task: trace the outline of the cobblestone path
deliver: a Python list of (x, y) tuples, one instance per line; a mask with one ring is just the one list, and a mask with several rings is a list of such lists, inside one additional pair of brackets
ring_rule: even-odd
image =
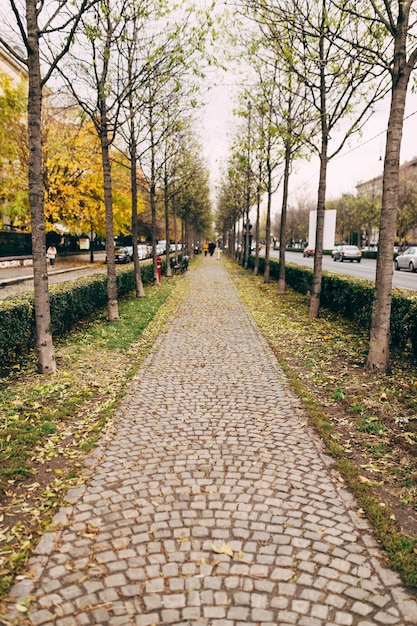
[[(60, 531), (43, 535), (28, 569), (29, 578), (17, 582), (11, 593), (8, 623), (50, 626), (124, 625), (265, 626), (361, 626), (417, 624), (417, 605), (400, 584), (398, 576), (382, 566), (376, 544), (365, 521), (356, 515), (355, 503), (338, 481), (318, 436), (311, 429), (298, 399), (293, 395), (273, 355), (238, 296), (220, 260), (208, 256), (189, 272), (189, 288), (173, 322), (168, 324), (135, 378), (118, 412), (112, 432), (103, 437), (88, 463), (89, 479), (85, 485), (71, 491), (55, 522), (61, 524)], [(33, 595), (29, 615), (20, 616), (13, 603)]]

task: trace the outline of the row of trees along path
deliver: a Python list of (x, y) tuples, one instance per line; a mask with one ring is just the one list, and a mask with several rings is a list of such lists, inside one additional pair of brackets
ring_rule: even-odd
[[(271, 198), (277, 187), (271, 178), (279, 176), (284, 188), (281, 216), (279, 293), (285, 293), (285, 273), (286, 216), (288, 195), (288, 181), (294, 161), (309, 154), (317, 155), (320, 164), (317, 198), (317, 220), (313, 284), (310, 306), (310, 318), (319, 316), (322, 275), (323, 243), (328, 163), (339, 154), (353, 135), (360, 132), (372, 114), (377, 102), (388, 95), (391, 100), (386, 138), (377, 266), (369, 349), (366, 366), (367, 371), (384, 371), (388, 368), (393, 265), (392, 260), (399, 195), (399, 167), (405, 105), (411, 74), (416, 65), (417, 55), (415, 28), (417, 14), (414, 0), (383, 0), (379, 2), (364, 0), (293, 0), (283, 3), (268, 3), (261, 0), (246, 0), (239, 4), (239, 12), (244, 20), (250, 19), (254, 28), (245, 30), (240, 22), (233, 34), (243, 58), (249, 59), (252, 71), (240, 113), (251, 121), (242, 125), (229, 164), (229, 171), (223, 182), (220, 197), (220, 212), (223, 222), (234, 228), (233, 221), (242, 215), (246, 223), (248, 211), (245, 195), (249, 186), (245, 171), (251, 171), (253, 204), (259, 205), (259, 189), (266, 190), (268, 197), (265, 276), (268, 280), (270, 234), (269, 230)], [(241, 214), (235, 212), (238, 206), (245, 207)], [(251, 107), (246, 106), (250, 97)]]
[[(65, 86), (65, 98), (69, 99), (68, 92), (92, 123), (100, 142), (105, 208), (108, 287), (108, 320), (119, 320), (114, 245), (112, 171), (110, 150), (123, 125), (131, 171), (132, 191), (132, 231), (135, 256), (136, 290), (138, 296), (144, 296), (137, 251), (137, 162), (141, 160), (142, 172), (147, 165), (150, 175), (146, 178), (152, 213), (153, 243), (156, 243), (156, 208), (157, 178), (164, 166), (162, 161), (156, 162), (156, 150), (161, 151), (170, 134), (188, 131), (186, 110), (192, 108), (189, 95), (196, 88), (191, 79), (201, 61), (209, 17), (205, 11), (196, 11), (192, 2), (185, 2), (176, 8), (167, 0), (162, 2), (117, 0), (63, 0), (55, 5), (27, 0), (24, 10), (16, 0), (9, 0), (11, 15), (10, 25), (19, 36), (23, 47), (16, 48), (1, 34), (0, 41), (11, 54), (28, 68), (28, 139), (29, 155), (28, 178), (34, 276), (36, 334), (40, 373), (52, 373), (57, 371), (51, 329), (49, 293), (46, 259), (46, 230), (44, 202), (42, 127), (43, 90), (54, 73)], [(200, 183), (199, 198), (192, 202), (182, 196), (183, 206), (193, 207), (185, 217), (193, 221), (192, 228), (203, 229), (209, 222), (208, 177), (201, 176), (201, 161), (196, 157), (194, 171), (189, 172), (189, 179), (196, 181), (193, 193)], [(154, 244), (154, 281), (158, 283), (157, 256)], [(140, 132), (148, 138), (146, 150), (138, 138)], [(171, 113), (171, 125), (166, 114), (168, 101)], [(187, 149), (195, 155), (195, 146), (188, 145)], [(171, 204), (176, 194), (171, 189)], [(175, 190), (179, 195), (179, 182)]]
[[(233, 177), (226, 180), (230, 190), (222, 195), (234, 212), (244, 210), (247, 228), (252, 193), (257, 199), (256, 231), (259, 235), (259, 210), (261, 190), (266, 188), (268, 198), (267, 231), (270, 227), (271, 196), (276, 190), (272, 176), (284, 163), (279, 290), (283, 294), (285, 285), (285, 238), (288, 185), (292, 162), (307, 151), (318, 156), (320, 164), (317, 203), (316, 246), (310, 316), (318, 317), (320, 302), (327, 173), (328, 162), (339, 154), (350, 137), (362, 129), (377, 102), (389, 93), (391, 98), (385, 153), (378, 256), (369, 350), (366, 366), (368, 371), (387, 370), (389, 357), (389, 334), (392, 293), (392, 260), (399, 192), (399, 163), (406, 95), (417, 58), (414, 30), (417, 15), (414, 0), (319, 0), (291, 0), (285, 3), (266, 3), (261, 0), (245, 0), (233, 9), (256, 23), (258, 30), (247, 29), (234, 39), (250, 51), (257, 80), (243, 98), (254, 95), (254, 105), (246, 106), (245, 138), (236, 144), (231, 159), (237, 169), (250, 171), (252, 158), (258, 158), (258, 177), (254, 192), (252, 176), (244, 176), (243, 190), (235, 189)], [(183, 3), (170, 17), (170, 1), (132, 3), (127, 0), (79, 0), (75, 3), (62, 0), (53, 13), (46, 5), (27, 0), (23, 16), (16, 0), (8, 0), (26, 56), (21, 54), (0, 36), (3, 45), (28, 68), (29, 186), (35, 285), (35, 311), (40, 372), (53, 372), (56, 368), (50, 325), (48, 284), (45, 259), (45, 222), (42, 175), (42, 90), (54, 72), (59, 72), (75, 100), (92, 121), (101, 146), (108, 255), (108, 319), (115, 322), (119, 317), (114, 259), (111, 162), (108, 152), (123, 124), (132, 176), (132, 234), (137, 233), (137, 210), (136, 167), (139, 159), (142, 170), (148, 168), (147, 182), (153, 223), (155, 227), (158, 175), (164, 182), (165, 200), (195, 216), (195, 203), (183, 197), (184, 189), (193, 187), (191, 181), (178, 180), (176, 188), (170, 181), (174, 143), (168, 129), (184, 130), (184, 121), (178, 114), (182, 107), (181, 93), (191, 103), (194, 87), (189, 75), (197, 74), (206, 35), (212, 23), (209, 11), (203, 11), (195, 21), (193, 3)], [(144, 295), (136, 253), (137, 295)], [(284, 149), (278, 159), (274, 136), (282, 138)], [(139, 138), (145, 127), (149, 141), (145, 151)], [(156, 162), (155, 154), (162, 145), (166, 158)], [(268, 273), (270, 239), (267, 232), (266, 269)], [(346, 131), (340, 134), (340, 121), (348, 125)], [(253, 139), (254, 127), (259, 135), (257, 143)], [(154, 277), (158, 279), (154, 251)], [(200, 174), (200, 163), (193, 172)]]

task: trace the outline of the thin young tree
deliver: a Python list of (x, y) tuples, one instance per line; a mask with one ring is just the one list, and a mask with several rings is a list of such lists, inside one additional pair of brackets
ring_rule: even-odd
[[(396, 221), (399, 202), (400, 184), (399, 168), (405, 106), (408, 89), (412, 72), (417, 62), (416, 25), (417, 12), (415, 0), (375, 0), (354, 2), (350, 0), (342, 3), (334, 2), (351, 26), (349, 30), (349, 47), (367, 70), (378, 67), (389, 77), (390, 89), (390, 108), (387, 129), (383, 176), (382, 205), (380, 221), (377, 262), (369, 348), (366, 366), (368, 372), (386, 371), (389, 364), (390, 322), (392, 299), (392, 280), (393, 268), (392, 257), (396, 231)], [(346, 47), (346, 33), (341, 46)]]
[[(313, 115), (312, 130), (305, 134), (304, 141), (319, 160), (319, 175), (317, 199), (317, 219), (313, 282), (309, 313), (312, 318), (319, 316), (322, 273), (324, 225), (328, 163), (341, 151), (353, 134), (359, 132), (372, 113), (374, 104), (386, 94), (386, 83), (381, 69), (364, 65), (353, 51), (353, 42), (345, 39), (343, 47), (339, 44), (351, 25), (351, 17), (337, 8), (332, 0), (289, 0), (284, 3), (271, 3), (264, 0), (247, 0), (246, 4), (261, 20), (275, 48), (280, 49), (279, 42), (282, 37), (282, 29), (290, 24), (293, 44), (282, 49), (284, 63), (305, 86), (307, 104)], [(371, 36), (363, 31), (363, 43), (371, 41)]]
[(216, 226), (219, 231), (225, 232), (225, 238), (228, 242), (228, 252), (232, 257), (236, 257), (238, 252), (237, 248), (238, 238), (238, 225), (242, 218), (245, 204), (246, 194), (246, 170), (242, 165), (242, 161), (239, 155), (240, 150), (238, 146), (238, 141), (235, 137), (230, 150), (231, 154), (228, 161), (227, 168), (223, 175), (220, 186), (216, 222)]
[(127, 83), (130, 87), (123, 107), (126, 119), (119, 130), (124, 142), (118, 147), (122, 153), (127, 145), (131, 174), (132, 200), (132, 235), (134, 255), (136, 293), (138, 297), (142, 297), (144, 293), (137, 250), (138, 228), (137, 206), (138, 192), (137, 178), (139, 165), (144, 169), (141, 171), (142, 183), (147, 181), (148, 185), (146, 191), (150, 199), (153, 238), (154, 282), (158, 281), (155, 250), (156, 230), (157, 184), (152, 183), (153, 176), (157, 175), (158, 170), (157, 159), (157, 146), (155, 142), (159, 143), (160, 114), (157, 108), (158, 99), (155, 94), (161, 94), (164, 86), (175, 76), (175, 69), (172, 60), (178, 47), (175, 27), (167, 33), (162, 27), (162, 20), (166, 18), (169, 7), (167, 2), (156, 3), (150, 0), (134, 3), (129, 8), (130, 14), (125, 35), (121, 42), (120, 49), (121, 56), (124, 60)]
[[(258, 108), (261, 113), (259, 144), (263, 153), (258, 168), (261, 173), (258, 177), (259, 183), (262, 187), (261, 178), (265, 178), (265, 187), (267, 194), (266, 238), (264, 279), (268, 283), (270, 268), (270, 251), (271, 209), (272, 195), (276, 193), (278, 187), (282, 182), (282, 202), (280, 236), (280, 255), (278, 289), (279, 294), (285, 294), (285, 264), (286, 222), (289, 182), (293, 161), (301, 156), (301, 147), (305, 130), (309, 125), (309, 119), (306, 112), (306, 99), (303, 95), (303, 86), (288, 61), (289, 55), (286, 50), (292, 50), (295, 39), (290, 21), (283, 25), (278, 21), (273, 26), (267, 18), (271, 9), (267, 7), (267, 3), (249, 2), (244, 4), (244, 16), (252, 21), (252, 29), (240, 29), (243, 34), (239, 36), (243, 47), (247, 52), (245, 56), (255, 73), (254, 88), (257, 94)], [(277, 168), (283, 164), (283, 170), (278, 183), (274, 181)], [(255, 271), (257, 274), (258, 255), (257, 249), (255, 263)], [(278, 28), (282, 29), (278, 36)], [(259, 219), (257, 211), (257, 223)]]
[[(141, 58), (141, 48), (138, 43), (144, 40), (144, 23), (150, 14), (141, 7), (139, 11), (137, 6), (133, 4), (133, 10), (124, 43), (121, 51), (126, 53), (126, 70), (128, 84), (132, 87), (128, 90), (126, 101), (127, 117), (125, 126), (127, 130), (125, 135), (128, 148), (130, 168), (131, 184), (132, 230), (133, 255), (135, 274), (135, 282), (136, 298), (145, 297), (145, 293), (142, 279), (138, 249), (139, 227), (138, 222), (138, 153), (137, 100), (133, 86), (141, 85), (149, 79), (150, 72), (148, 63)], [(123, 136), (123, 125), (121, 131)]]
[(276, 58), (270, 64), (264, 60), (261, 65), (258, 57), (256, 64), (256, 83), (253, 91), (256, 95), (256, 107), (258, 114), (257, 143), (260, 148), (258, 159), (263, 161), (264, 180), (259, 180), (258, 184), (264, 185), (267, 199), (266, 222), (265, 255), (264, 282), (268, 283), (270, 278), (270, 258), (272, 198), (279, 185), (275, 179), (277, 170), (282, 163), (282, 137), (279, 131), (280, 120), (276, 114), (276, 109), (279, 95), (278, 66)]
[(242, 248), (239, 252), (240, 263), (247, 269), (249, 261), (250, 249), (250, 232), (252, 228), (250, 221), (250, 212), (252, 207), (256, 202), (256, 178), (254, 174), (256, 169), (255, 162), (256, 151), (255, 147), (256, 127), (254, 120), (254, 106), (252, 100), (254, 94), (249, 95), (248, 91), (243, 90), (240, 95), (240, 106), (235, 112), (238, 120), (230, 149), (231, 153), (230, 164), (228, 170), (228, 178), (233, 180), (233, 186), (236, 191), (234, 195), (239, 204), (236, 208), (237, 223), (242, 222)]
[[(178, 198), (181, 194), (181, 187), (186, 184), (193, 173), (191, 162), (195, 155), (199, 155), (199, 148), (192, 131), (193, 120), (189, 118), (181, 119), (182, 109), (177, 110), (178, 117), (176, 126), (172, 121), (167, 126), (172, 130), (165, 136), (164, 147), (163, 180), (162, 184), (164, 200), (165, 220), (165, 235), (167, 247), (172, 229), (174, 239), (174, 254), (175, 262), (178, 262), (178, 251), (177, 247), (178, 237), (177, 221), (178, 217)], [(167, 262), (166, 276), (172, 275), (170, 264)], [(172, 214), (172, 228), (170, 220)]]
[(119, 321), (117, 278), (115, 265), (112, 167), (110, 149), (115, 139), (120, 122), (120, 109), (132, 86), (127, 82), (118, 45), (123, 40), (130, 15), (127, 11), (130, 4), (128, 0), (103, 0), (91, 9), (90, 13), (83, 16), (81, 22), (82, 29), (78, 31), (75, 44), (67, 61), (65, 72), (60, 71), (67, 88), (77, 103), (92, 121), (100, 141), (104, 187), (104, 201), (106, 221), (107, 291), (108, 322)]
[(17, 49), (1, 34), (0, 40), (11, 55), (28, 68), (28, 98), (27, 102), (29, 162), (28, 171), (29, 198), (31, 218), (33, 267), (34, 277), (34, 304), (36, 328), (36, 341), (38, 356), (38, 369), (40, 373), (54, 373), (57, 368), (51, 328), (51, 319), (46, 254), (46, 230), (44, 208), (42, 135), (42, 107), (43, 89), (70, 49), (82, 16), (87, 14), (95, 0), (62, 0), (52, 8), (49, 3), (40, 3), (36, 0), (26, 0), (25, 9), (15, 0), (8, 0), (12, 14), (10, 24), (18, 33), (22, 49)]

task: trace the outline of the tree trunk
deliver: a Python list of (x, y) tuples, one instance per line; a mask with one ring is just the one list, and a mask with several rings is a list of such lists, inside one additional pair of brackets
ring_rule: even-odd
[(157, 221), (156, 217), (156, 207), (155, 186), (152, 180), (150, 188), (150, 196), (151, 214), (152, 244), (153, 266), (153, 284), (156, 285), (160, 284), (158, 272), (158, 256), (156, 250), (157, 239), (156, 236)]
[[(141, 273), (140, 262), (138, 252), (138, 226), (137, 203), (138, 196), (137, 181), (137, 148), (134, 99), (133, 93), (130, 93), (128, 98), (129, 108), (130, 134), (129, 142), (130, 158), (131, 189), (132, 215), (132, 233), (133, 255), (135, 278), (135, 290), (137, 298), (145, 297), (144, 288)], [(129, 84), (133, 86), (134, 82), (133, 73), (134, 55), (129, 43), (128, 70)], [(132, 44), (134, 48), (137, 38), (137, 26), (136, 15), (133, 18), (133, 27), (134, 39)]]
[(93, 247), (94, 235), (94, 230), (92, 221), (90, 221), (90, 263), (94, 263), (94, 251)]
[(270, 160), (270, 145), (268, 148), (268, 155), (266, 163), (267, 171), (267, 206), (266, 227), (265, 258), (264, 281), (265, 283), (269, 283), (270, 275), (270, 243), (271, 221), (272, 190), (272, 170)]
[(134, 258), (135, 284), (136, 297), (139, 298), (145, 297), (143, 282), (141, 276), (141, 272), (138, 251), (138, 227), (137, 204), (137, 181), (136, 176), (137, 172), (136, 153), (136, 143), (133, 138), (131, 150), (131, 182), (132, 204), (132, 239)]
[(175, 243), (174, 256), (175, 263), (179, 262), (178, 261), (178, 250), (177, 246), (178, 238), (177, 214), (176, 203), (174, 198), (173, 207), (173, 223), (174, 243)]
[(271, 236), (270, 238), (271, 230), (271, 212), (272, 196), (272, 192), (270, 188), (268, 191), (267, 207), (266, 222), (266, 230), (265, 253), (265, 259), (264, 282), (269, 284), (270, 274), (270, 254)]
[[(324, 231), (324, 224), (326, 189), (326, 183), (328, 159), (328, 146), (329, 136), (327, 116), (326, 95), (326, 86), (324, 70), (324, 66), (321, 67), (320, 105), (321, 117), (321, 139), (320, 164), (317, 210), (316, 235), (314, 261), (313, 284), (310, 303), (309, 318), (319, 318), (320, 301), (322, 277), (323, 241)], [(320, 58), (324, 59), (324, 34), (320, 38)]]
[(28, 177), (32, 235), (32, 245), (34, 284), (34, 305), (36, 328), (36, 341), (38, 353), (38, 372), (43, 373), (55, 373), (57, 368), (52, 337), (50, 307), (46, 258), (46, 234), (44, 208), (41, 118), (42, 120), (42, 94), (39, 51), (38, 28), (36, 12), (36, 2), (28, 0), (26, 7), (28, 42), (28, 63), (29, 83), (28, 106), (28, 130), (29, 156)]
[[(256, 217), (255, 232), (255, 242), (256, 246), (255, 250), (255, 254), (254, 275), (258, 277), (259, 269), (259, 243), (260, 221), (260, 208), (261, 200), (260, 185), (260, 181), (259, 183), (257, 189)], [(260, 179), (261, 181), (261, 171), (262, 167), (260, 164)]]
[(259, 250), (260, 228), (260, 213), (261, 197), (261, 193), (263, 174), (263, 160), (261, 157), (259, 160), (259, 169), (258, 176), (256, 214), (255, 237), (256, 245), (255, 256), (254, 275), (258, 277), (259, 271)]
[(231, 256), (234, 258), (236, 258), (236, 244), (237, 232), (237, 228), (236, 221), (234, 221), (233, 226), (232, 234), (231, 251)]
[(311, 296), (309, 315), (310, 318), (318, 318), (319, 316), (322, 275), (323, 241), (324, 231), (325, 199), (327, 164), (327, 155), (322, 151), (320, 162), (320, 177), (318, 193), (316, 236), (314, 261), (313, 282), (313, 286)]
[(399, 190), (399, 166), (404, 114), (407, 89), (410, 73), (410, 69), (402, 67), (397, 76), (393, 75), (393, 81), (390, 112), (387, 131), (387, 137), (384, 164), (382, 205), (378, 246), (374, 299), (373, 303), (369, 350), (366, 365), (367, 372), (386, 371), (389, 361), (390, 320), (392, 299), (393, 249), (395, 238)]
[[(251, 112), (252, 108), (250, 100), (248, 103), (248, 135), (247, 158), (246, 194), (243, 229), (244, 237), (244, 245), (242, 263), (244, 269), (248, 269), (250, 252), (250, 240), (249, 217), (251, 202), (251, 116)], [(246, 221), (245, 218), (245, 212), (246, 214)]]
[(166, 277), (172, 277), (172, 271), (170, 261), (170, 243), (169, 220), (169, 188), (168, 175), (166, 172), (164, 183), (164, 198), (165, 220), (165, 228), (166, 250)]
[(156, 200), (156, 181), (155, 148), (154, 133), (153, 116), (152, 103), (149, 108), (149, 119), (150, 141), (151, 154), (150, 193), (151, 219), (152, 241), (153, 274), (153, 285), (159, 285), (160, 283), (158, 271), (158, 256), (156, 252), (157, 235), (156, 231), (157, 227)]
[(104, 188), (104, 198), (106, 221), (106, 244), (107, 268), (108, 322), (120, 321), (118, 309), (118, 296), (116, 270), (114, 248), (114, 232), (113, 217), (111, 165), (109, 155), (108, 127), (107, 116), (107, 107), (104, 97), (101, 97), (100, 105), (100, 137), (102, 157)]
[(278, 295), (284, 295), (286, 286), (285, 273), (285, 257), (286, 227), (287, 213), (288, 195), (289, 177), (290, 173), (291, 151), (288, 145), (286, 146), (285, 157), (282, 206), (280, 230), (280, 242), (279, 265), (278, 290)]
[(244, 269), (248, 269), (249, 264), (250, 248), (250, 230), (249, 211), (246, 214), (246, 221), (244, 224), (244, 250), (243, 263)]

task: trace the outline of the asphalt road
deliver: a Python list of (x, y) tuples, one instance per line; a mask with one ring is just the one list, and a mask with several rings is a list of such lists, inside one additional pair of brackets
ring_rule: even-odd
[[(372, 259), (363, 258), (360, 263), (352, 262), (336, 262), (329, 256), (325, 255), (323, 258), (323, 270), (339, 274), (354, 276), (358, 278), (369, 280), (375, 282), (376, 260)], [(417, 290), (417, 274), (404, 271), (393, 271), (393, 287), (403, 288), (415, 291)], [(314, 258), (310, 257), (304, 258), (302, 253), (290, 252), (286, 252), (286, 262), (289, 262), (308, 267), (312, 269), (314, 264)], [(271, 250), (271, 258), (279, 258), (279, 250)]]
[[(104, 262), (104, 253), (95, 255), (94, 264), (89, 263), (89, 254), (82, 255), (65, 259), (58, 259), (55, 266), (49, 273), (49, 283), (62, 282), (94, 273), (106, 272), (106, 266)], [(33, 290), (33, 271), (31, 267), (20, 267), (18, 268), (0, 268), (0, 299), (26, 291)], [(340, 262), (334, 262), (331, 257), (326, 255), (323, 259), (323, 270), (343, 275), (349, 275), (375, 282), (376, 260), (363, 258), (360, 263)], [(404, 271), (397, 272), (393, 271), (393, 286), (417, 292), (417, 274)], [(302, 253), (286, 252), (286, 261), (313, 269), (314, 258), (304, 258)], [(271, 250), (271, 258), (279, 258), (279, 250)]]

